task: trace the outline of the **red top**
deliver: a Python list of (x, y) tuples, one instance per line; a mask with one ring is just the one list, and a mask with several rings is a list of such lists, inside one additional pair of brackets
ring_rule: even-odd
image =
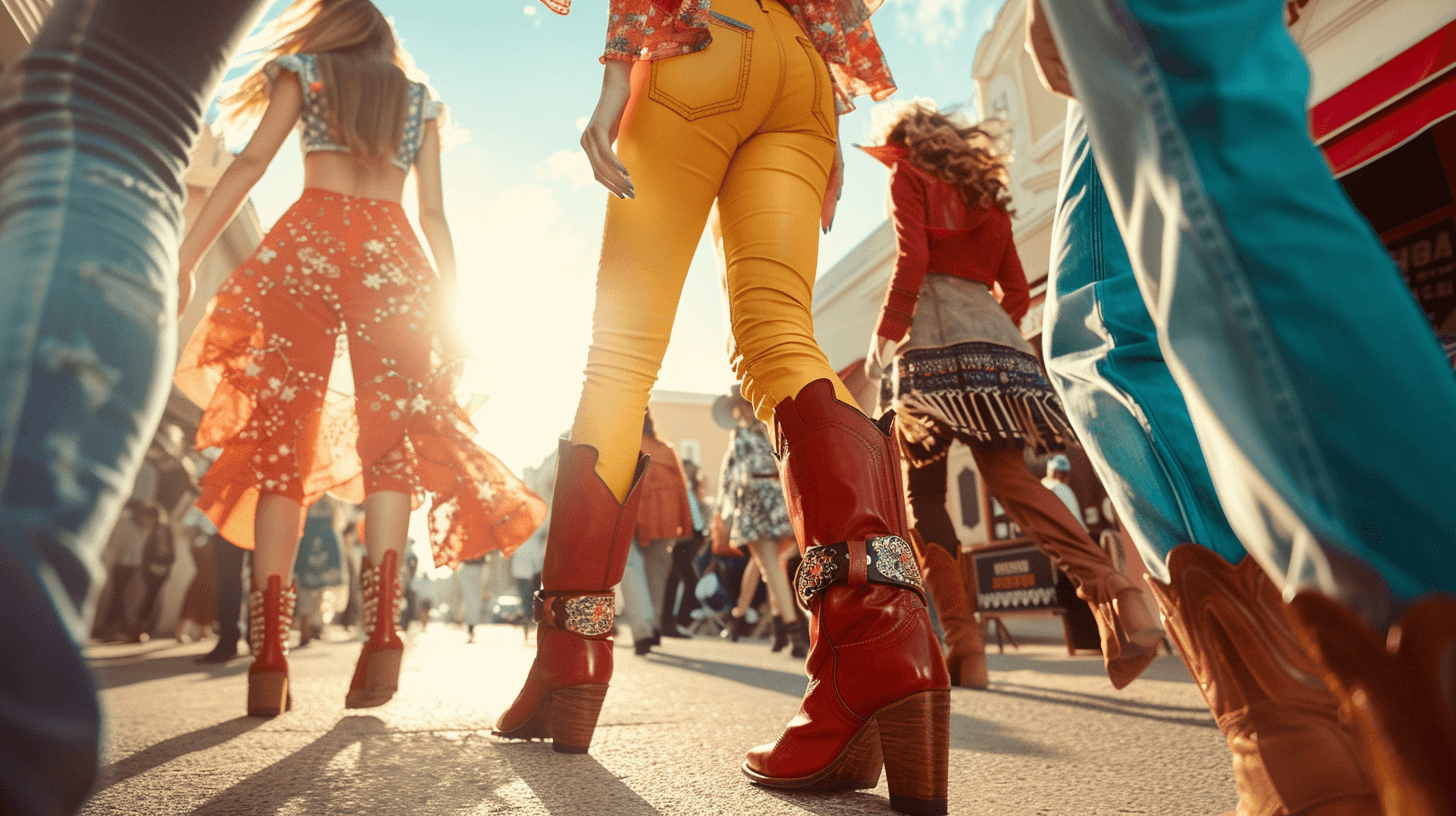
[[(835, 85), (836, 109), (842, 114), (854, 109), (851, 97), (868, 94), (878, 101), (886, 98), (897, 90), (868, 19), (884, 0), (781, 0), (784, 7), (795, 18), (829, 68)], [(604, 60), (655, 60), (699, 51), (711, 44), (710, 15), (711, 0), (609, 0), (609, 20)], [(542, 0), (543, 4), (558, 14), (567, 14), (572, 0)]]
[(896, 230), (897, 256), (894, 270), (875, 333), (895, 342), (905, 337), (913, 320), (921, 285), (927, 272), (946, 274), (983, 283), (989, 287), (999, 283), (1003, 292), (1001, 306), (1018, 326), (1029, 308), (1029, 289), (1015, 245), (1009, 215), (994, 207), (968, 207), (957, 189), (909, 163), (906, 149), (886, 146), (865, 149), (869, 153), (891, 167), (891, 216)]
[(645, 547), (654, 540), (668, 538), (686, 538), (692, 536), (694, 531), (685, 478), (677, 455), (670, 444), (648, 436), (644, 433), (642, 437), (642, 451), (650, 457), (650, 463), (638, 488), (642, 493), (639, 503), (636, 532), (639, 545)]

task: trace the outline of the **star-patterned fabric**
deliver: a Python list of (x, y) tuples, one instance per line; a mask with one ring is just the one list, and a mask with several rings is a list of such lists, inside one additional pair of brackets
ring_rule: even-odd
[[(450, 567), (493, 550), (512, 553), (545, 519), (546, 505), (495, 457), (471, 442), (476, 431), (454, 395), (464, 361), (437, 278), (399, 203), (307, 189), (264, 239), (254, 254), (225, 280), (183, 353), (175, 381), (204, 411), (196, 446), (223, 448), (220, 457), (204, 476), (198, 505), (232, 544), (253, 547), (253, 516), (260, 494), (279, 494), (309, 506), (326, 492), (356, 504), (381, 489), (411, 493), (416, 508), (432, 493), (429, 526), (435, 564)], [(347, 353), (352, 378), (331, 379), (335, 358)]]

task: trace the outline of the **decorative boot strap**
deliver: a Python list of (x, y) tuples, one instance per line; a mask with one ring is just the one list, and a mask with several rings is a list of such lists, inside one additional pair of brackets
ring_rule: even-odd
[(812, 599), (830, 586), (840, 584), (855, 586), (874, 583), (907, 589), (914, 592), (925, 602), (924, 586), (913, 549), (906, 540), (897, 535), (885, 535), (871, 538), (809, 547), (805, 552), (795, 580), (798, 601), (807, 609)]
[[(266, 635), (267, 617), (265, 606), (266, 590), (251, 589), (249, 605), (249, 643), (251, 655), (258, 655), (263, 652)], [(288, 653), (288, 634), (291, 629), (295, 612), (296, 600), (296, 585), (291, 584), (281, 590), (279, 601), (278, 635), (284, 655)]]
[(615, 597), (613, 593), (592, 593), (542, 590), (535, 593), (533, 606), (534, 620), (545, 623), (552, 628), (561, 629), (583, 637), (596, 638), (611, 633), (615, 618)]

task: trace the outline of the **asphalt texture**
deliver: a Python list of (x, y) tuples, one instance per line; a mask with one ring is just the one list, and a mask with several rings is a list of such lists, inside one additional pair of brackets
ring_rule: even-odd
[[(794, 714), (807, 684), (801, 661), (768, 651), (767, 641), (669, 640), (644, 658), (619, 640), (614, 676), (589, 755), (558, 755), (545, 743), (500, 741), (489, 734), (496, 717), (514, 699), (535, 652), (518, 627), (484, 626), (469, 644), (462, 629), (435, 624), (409, 634), (400, 692), (387, 706), (346, 711), (344, 696), (360, 646), (339, 629), (290, 654), (294, 709), (274, 719), (244, 717), (247, 657), (217, 667), (193, 663), (211, 644), (96, 645), (89, 649), (109, 718), (101, 782), (84, 814), (233, 816), (247, 814), (421, 814), (448, 816), (525, 814), (633, 816), (719, 814), (891, 814), (885, 783), (870, 791), (810, 795), (751, 786), (739, 769), (746, 748), (773, 740)], [(1007, 621), (1013, 631), (1032, 641), (1000, 655), (990, 646), (991, 689), (951, 693), (950, 813), (995, 816), (1207, 816), (1231, 810), (1237, 801), (1226, 747), (1196, 687), (1177, 657), (1165, 655), (1125, 691), (1113, 690), (1096, 655), (1068, 657), (1053, 622)]]

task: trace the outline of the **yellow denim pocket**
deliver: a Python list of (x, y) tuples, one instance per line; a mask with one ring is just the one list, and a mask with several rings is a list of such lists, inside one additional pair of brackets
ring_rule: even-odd
[(717, 114), (738, 110), (744, 103), (748, 85), (753, 31), (752, 27), (717, 13), (711, 13), (712, 42), (702, 51), (653, 61), (649, 86), (649, 98), (671, 109), (689, 121)]

